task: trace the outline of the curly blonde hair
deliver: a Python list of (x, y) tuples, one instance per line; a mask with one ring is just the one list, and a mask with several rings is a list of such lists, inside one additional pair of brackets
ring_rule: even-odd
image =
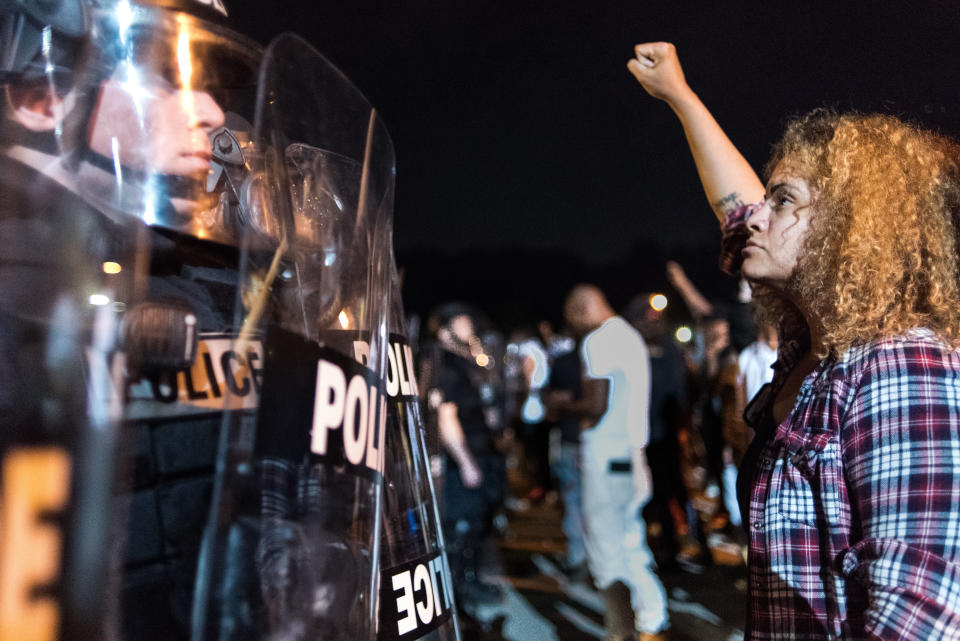
[[(946, 342), (960, 348), (960, 267), (957, 254), (960, 219), (960, 148), (954, 141), (883, 114), (840, 114), (827, 110), (816, 110), (789, 123), (766, 168), (768, 177), (779, 164), (809, 182), (814, 194), (814, 213), (800, 259), (788, 287), (795, 300), (803, 300), (806, 313), (811, 314), (823, 325), (824, 337), (819, 356), (844, 353), (850, 346), (919, 327), (928, 327)], [(760, 286), (756, 297), (762, 316), (795, 326), (804, 320), (787, 300)]]

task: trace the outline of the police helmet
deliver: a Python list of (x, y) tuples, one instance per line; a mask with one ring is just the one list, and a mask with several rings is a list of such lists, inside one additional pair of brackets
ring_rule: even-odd
[(79, 191), (98, 206), (141, 218), (147, 224), (205, 240), (234, 244), (237, 237), (237, 194), (250, 169), (250, 126), (256, 102), (257, 73), (262, 52), (260, 45), (224, 26), (226, 10), (221, 0), (93, 0), (90, 54), (77, 81), (79, 107), (73, 110), (64, 129), (64, 143)]

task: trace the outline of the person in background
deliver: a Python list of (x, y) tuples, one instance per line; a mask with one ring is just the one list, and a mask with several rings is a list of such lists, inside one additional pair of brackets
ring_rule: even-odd
[(735, 399), (730, 390), (736, 379), (736, 353), (730, 342), (730, 325), (724, 317), (712, 316), (703, 320), (704, 336), (704, 350), (702, 359), (691, 376), (691, 381), (694, 415), (694, 424), (698, 427), (704, 448), (707, 479), (705, 494), (710, 499), (719, 498), (722, 511), (726, 511), (727, 498), (722, 481), (725, 443), (724, 434), (724, 416), (729, 414), (730, 404)]
[(649, 294), (641, 294), (633, 299), (628, 306), (625, 316), (646, 342), (651, 360), (650, 432), (647, 455), (652, 476), (653, 494), (646, 510), (661, 526), (661, 548), (665, 561), (659, 564), (664, 569), (677, 567), (680, 550), (672, 505), (688, 519), (688, 531), (695, 535), (700, 532), (699, 518), (690, 507), (681, 465), (678, 435), (688, 422), (686, 369), (683, 357), (672, 338), (664, 311), (652, 308)]
[(548, 358), (551, 363), (556, 359), (572, 350), (576, 349), (576, 341), (571, 337), (562, 332), (556, 333), (550, 321), (542, 320), (537, 324), (537, 329), (539, 334), (542, 339)]
[(773, 366), (776, 361), (778, 342), (777, 328), (772, 324), (766, 323), (760, 326), (758, 331), (757, 340), (741, 351), (738, 358), (739, 378), (747, 402), (755, 397), (763, 385), (772, 381), (773, 377)]
[(518, 434), (523, 446), (525, 461), (529, 467), (532, 486), (528, 493), (528, 498), (535, 502), (544, 499), (550, 487), (549, 436), (551, 425), (547, 420), (546, 407), (541, 396), (541, 391), (547, 384), (550, 372), (550, 359), (546, 350), (533, 331), (523, 331), (521, 340), (517, 341), (518, 355), (520, 360), (523, 383), (523, 398), (519, 407)]
[(757, 433), (742, 464), (738, 483), (749, 542), (747, 639), (960, 639), (960, 447), (960, 263), (960, 146), (954, 141), (887, 115), (816, 110), (791, 121), (775, 147), (762, 182), (685, 80), (673, 45), (661, 42), (637, 45), (628, 68), (649, 94), (668, 103), (681, 121), (707, 197), (725, 227), (721, 267), (740, 271), (751, 282), (758, 311), (779, 327), (779, 357), (772, 382), (749, 405), (746, 418)]
[(735, 297), (708, 300), (700, 291), (686, 273), (682, 266), (677, 261), (667, 261), (666, 266), (666, 275), (668, 281), (680, 295), (694, 320), (698, 326), (706, 320), (713, 318), (722, 318), (728, 321), (730, 340), (736, 350), (741, 350), (754, 340), (757, 330), (753, 319), (749, 285), (745, 280), (740, 279)]
[(583, 531), (581, 468), (580, 459), (580, 432), (582, 417), (576, 413), (555, 408), (582, 400), (583, 389), (582, 378), (582, 366), (578, 344), (575, 348), (560, 355), (554, 360), (546, 393), (548, 416), (555, 421), (561, 432), (560, 455), (553, 468), (563, 505), (562, 528), (567, 541), (567, 549), (561, 568), (574, 578), (586, 578), (586, 554)]
[(435, 313), (438, 322), (436, 355), (428, 383), (431, 387), (427, 391), (428, 405), (435, 410), (441, 445), (446, 455), (441, 512), (441, 518), (458, 603), (469, 616), (479, 606), (500, 602), (501, 593), (498, 587), (480, 580), (481, 559), (498, 496), (497, 481), (501, 475), (502, 457), (496, 450), (493, 431), (487, 425), (480, 389), (485, 375), (471, 353), (471, 345), (476, 343), (475, 325), (467, 307), (459, 304), (446, 304)]
[(588, 565), (597, 585), (603, 592), (606, 604), (605, 622), (609, 641), (633, 639), (637, 630), (641, 640), (664, 639), (669, 622), (664, 588), (653, 570), (654, 560), (646, 542), (646, 527), (641, 511), (652, 495), (650, 474), (645, 452), (649, 435), (650, 368), (647, 348), (640, 334), (614, 312), (601, 291), (593, 285), (579, 285), (570, 292), (564, 306), (564, 317), (577, 336), (582, 337), (581, 355), (584, 370), (583, 399), (566, 404), (565, 409), (588, 418), (588, 425), (581, 435), (584, 531)]

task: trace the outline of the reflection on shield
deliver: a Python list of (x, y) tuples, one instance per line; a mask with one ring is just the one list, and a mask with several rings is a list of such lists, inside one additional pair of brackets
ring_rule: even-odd
[[(221, 437), (213, 503), (202, 554), (194, 607), (194, 639), (372, 639), (376, 637), (386, 410), (385, 384), (394, 160), (392, 144), (375, 111), (349, 80), (301, 39), (287, 34), (276, 39), (265, 52), (259, 78), (257, 109), (244, 158), (249, 172), (236, 196), (238, 219), (250, 221), (239, 229), (240, 269), (234, 325), (241, 328), (232, 352), (245, 354), (248, 341), (263, 340), (262, 388), (256, 410), (228, 410)], [(354, 345), (359, 340), (370, 346), (365, 363), (356, 361)], [(230, 173), (228, 154), (224, 154), (223, 175)]]

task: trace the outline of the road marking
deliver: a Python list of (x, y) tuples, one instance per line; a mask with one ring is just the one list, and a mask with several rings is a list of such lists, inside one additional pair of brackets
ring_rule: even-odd
[(502, 637), (508, 641), (560, 641), (556, 631), (556, 627), (547, 619), (539, 614), (524, 597), (515, 590), (507, 581), (501, 584), (504, 596), (503, 601), (497, 605), (489, 606), (478, 606), (472, 614), (479, 622), (490, 623), (501, 616), (505, 618), (502, 628)]
[[(554, 562), (540, 554), (534, 554), (530, 558), (541, 574), (555, 581), (561, 592), (580, 605), (602, 616), (605, 610), (605, 606), (602, 595), (587, 584), (579, 582), (573, 583), (562, 573)], [(668, 602), (668, 609), (672, 612), (688, 615), (715, 627), (730, 629), (723, 619), (703, 605), (690, 600), (691, 594), (680, 587), (673, 587)], [(588, 634), (594, 634), (591, 630), (582, 628), (578, 623), (589, 619), (569, 606), (561, 602), (556, 605), (557, 610), (576, 627)], [(734, 627), (725, 641), (742, 641), (744, 633)], [(591, 620), (589, 625), (596, 626)], [(596, 628), (602, 630), (601, 626)]]
[(604, 627), (563, 602), (558, 602), (555, 606), (557, 611), (576, 628), (582, 632), (591, 636), (597, 639), (603, 639), (606, 633)]
[(537, 553), (530, 558), (541, 573), (556, 581), (560, 590), (574, 601), (596, 613), (602, 615), (605, 610), (605, 604), (602, 596), (587, 584), (580, 582), (572, 582), (548, 559)]

